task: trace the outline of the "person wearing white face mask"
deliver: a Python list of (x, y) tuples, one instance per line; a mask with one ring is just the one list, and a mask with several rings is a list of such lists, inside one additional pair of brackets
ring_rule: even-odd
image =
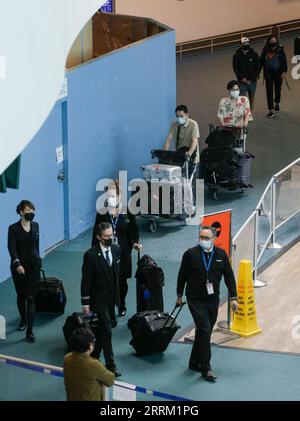
[(120, 297), (119, 316), (125, 316), (127, 310), (126, 307), (126, 298), (128, 290), (128, 281), (126, 281), (132, 277), (132, 249), (141, 250), (142, 246), (139, 241), (139, 229), (134, 215), (127, 210), (127, 214), (122, 210), (121, 195), (120, 188), (118, 180), (114, 180), (108, 187), (107, 195), (106, 210), (105, 212), (99, 211), (96, 216), (93, 233), (92, 246), (96, 245), (98, 243), (97, 236), (97, 226), (103, 222), (107, 222), (111, 224), (113, 228), (113, 242), (121, 246), (120, 274), (119, 279)]
[(227, 85), (227, 89), (229, 93), (229, 97), (223, 98), (220, 102), (218, 110), (218, 118), (222, 127), (234, 127), (242, 129), (247, 129), (250, 117), (251, 117), (251, 112), (249, 100), (246, 96), (240, 96), (240, 85), (238, 81), (231, 80)]
[(214, 246), (216, 236), (216, 232), (213, 227), (204, 226), (200, 227), (199, 241), (198, 245), (186, 251), (183, 256), (177, 282), (177, 298), (176, 305), (182, 305), (182, 297), (185, 289), (186, 299), (195, 324), (195, 338), (189, 362), (189, 369), (195, 371), (201, 372), (204, 379), (208, 381), (216, 381), (216, 376), (212, 370), (210, 363), (211, 357), (211, 347), (210, 343), (212, 331), (217, 319), (220, 299), (220, 284), (223, 276), (231, 298), (231, 307), (233, 311), (237, 311), (238, 307), (235, 277), (225, 250)]

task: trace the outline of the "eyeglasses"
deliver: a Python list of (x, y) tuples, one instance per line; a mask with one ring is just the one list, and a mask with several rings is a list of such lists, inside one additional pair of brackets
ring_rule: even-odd
[(214, 238), (210, 237), (201, 235), (198, 237), (202, 240), (211, 240)]

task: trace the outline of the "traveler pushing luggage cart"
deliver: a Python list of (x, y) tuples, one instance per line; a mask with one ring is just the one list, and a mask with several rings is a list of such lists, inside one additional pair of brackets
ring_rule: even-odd
[(140, 216), (149, 219), (149, 228), (152, 233), (156, 232), (158, 222), (164, 219), (176, 221), (182, 221), (186, 223), (187, 219), (193, 216), (195, 209), (193, 203), (192, 181), (189, 177), (189, 165), (190, 157), (183, 151), (152, 150), (152, 159), (157, 159), (158, 163), (143, 166), (140, 168), (143, 172), (144, 179), (147, 183), (148, 191), (148, 213), (141, 213)]

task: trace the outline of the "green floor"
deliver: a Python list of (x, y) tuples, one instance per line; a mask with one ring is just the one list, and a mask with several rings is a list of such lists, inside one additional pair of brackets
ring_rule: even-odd
[[(186, 370), (191, 345), (172, 343), (164, 355), (137, 359), (128, 343), (130, 336), (126, 325), (129, 316), (135, 313), (135, 282), (132, 278), (128, 295), (128, 317), (120, 319), (113, 335), (113, 344), (118, 366), (123, 375), (122, 381), (196, 400), (300, 400), (300, 356), (235, 350), (214, 347), (212, 364), (219, 378), (216, 384), (207, 384), (195, 373)], [(249, 134), (249, 150), (256, 155), (253, 165), (253, 190), (246, 191), (245, 195), (222, 193), (217, 203), (206, 195), (205, 212), (231, 208), (233, 212), (233, 235), (238, 230), (255, 207), (271, 176), (300, 155), (299, 97), (300, 93), (300, 81), (293, 81), (289, 79), (291, 91), (284, 88), (282, 111), (274, 121), (265, 120), (265, 97), (263, 85), (259, 85), (255, 118)], [(178, 101), (190, 105), (191, 116), (199, 121), (203, 141), (206, 135), (209, 121), (214, 120), (218, 101), (225, 92), (224, 85), (232, 78), (231, 63), (232, 50), (210, 56), (190, 57), (178, 63)], [(0, 341), (0, 353), (45, 363), (61, 366), (66, 350), (62, 330), (65, 317), (38, 317), (35, 329), (38, 340), (35, 344), (25, 343), (24, 334), (15, 331), (19, 320), (15, 300), (15, 294), (12, 282), (8, 280), (0, 285), (0, 311), (7, 319), (7, 341)], [(166, 284), (164, 289), (165, 309), (171, 310), (175, 302), (176, 280), (181, 258), (185, 249), (194, 245), (197, 238), (197, 227), (186, 227), (168, 223), (161, 224), (155, 234), (148, 233), (147, 221), (141, 220), (140, 224), (145, 253), (150, 254), (163, 267), (166, 277)], [(63, 380), (19, 368), (5, 366), (0, 363), (0, 400), (65, 400)], [(91, 235), (90, 231), (51, 253), (43, 261), (48, 275), (55, 275), (64, 280), (68, 298), (66, 315), (80, 310), (80, 278), (83, 253), (89, 247)], [(286, 243), (300, 234), (299, 218), (282, 231), (281, 242)], [(191, 324), (191, 317), (186, 307), (178, 319), (184, 329)], [(292, 40), (285, 41), (289, 62), (292, 54)], [(222, 287), (222, 297), (227, 294)]]

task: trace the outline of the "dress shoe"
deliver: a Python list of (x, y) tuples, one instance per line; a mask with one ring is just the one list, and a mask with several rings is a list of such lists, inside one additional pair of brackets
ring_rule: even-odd
[(200, 366), (200, 365), (189, 364), (189, 369), (193, 371), (202, 372), (202, 370)]
[(17, 329), (17, 331), (21, 331), (20, 332), (25, 330), (26, 326), (26, 324), (25, 323), (21, 321)]
[(119, 372), (116, 366), (114, 367), (107, 367), (108, 370), (114, 373), (114, 374), (116, 378), (122, 376), (121, 372)]
[(119, 315), (120, 317), (124, 317), (125, 316), (127, 311), (126, 307), (123, 307), (119, 308)]
[(212, 370), (210, 370), (206, 372), (202, 371), (202, 376), (205, 380), (213, 382), (217, 379), (217, 377)]
[(28, 333), (30, 334), (26, 334), (26, 338), (27, 342), (32, 343), (34, 343), (36, 340), (36, 336), (32, 333)]

